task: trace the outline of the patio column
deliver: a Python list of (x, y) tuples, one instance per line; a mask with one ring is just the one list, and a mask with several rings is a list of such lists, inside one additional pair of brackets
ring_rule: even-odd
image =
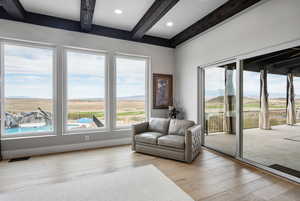
[(288, 125), (292, 125), (296, 124), (296, 116), (295, 103), (294, 96), (295, 96), (294, 92), (293, 75), (294, 74), (289, 73), (287, 76), (287, 123)]
[(259, 128), (262, 129), (269, 130), (271, 129), (269, 115), (268, 95), (267, 88), (267, 70), (265, 67), (264, 69), (260, 71), (260, 104), (259, 123)]
[(225, 69), (225, 84), (224, 101), (224, 105), (223, 124), (223, 131), (229, 134), (235, 134), (235, 127), (234, 108), (235, 94), (233, 80), (233, 75), (234, 71), (228, 66), (226, 66)]

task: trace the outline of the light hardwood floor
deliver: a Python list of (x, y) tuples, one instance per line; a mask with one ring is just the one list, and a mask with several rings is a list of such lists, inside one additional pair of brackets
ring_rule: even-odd
[(107, 148), (56, 154), (43, 156), (33, 157), (29, 160), (10, 163), (6, 161), (0, 162), (0, 193), (11, 191), (41, 184), (62, 182), (75, 179), (86, 176), (104, 174), (122, 169), (152, 164), (158, 168), (181, 188), (197, 201), (300, 201), (300, 185), (290, 182), (257, 169), (251, 166), (208, 150), (204, 150), (192, 164), (188, 164), (175, 161), (132, 152), (129, 146), (121, 146)]

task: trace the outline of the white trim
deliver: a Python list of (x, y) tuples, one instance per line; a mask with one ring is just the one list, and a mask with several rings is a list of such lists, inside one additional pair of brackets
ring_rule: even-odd
[[(56, 46), (38, 43), (30, 42), (26, 42), (15, 40), (11, 40), (1, 39), (0, 37), (1, 52), (0, 50), (1, 56), (1, 104), (1, 119), (4, 121), (1, 121), (1, 138), (3, 139), (20, 137), (27, 136), (37, 136), (52, 135), (56, 133), (57, 131), (57, 122), (54, 120), (57, 119), (57, 114), (56, 110), (57, 110), (56, 106), (57, 102), (57, 89), (56, 85), (57, 79), (57, 50)], [(5, 124), (4, 126), (5, 118), (4, 102), (5, 98), (5, 77), (4, 56), (4, 45), (11, 45), (31, 48), (51, 50), (52, 52), (52, 66), (51, 70), (52, 80), (52, 107), (53, 125), (53, 131), (26, 132), (14, 134), (5, 134)]]
[[(11, 139), (22, 138), (26, 137), (25, 138), (29, 137), (32, 138), (40, 136), (40, 137), (47, 136), (52, 136), (57, 134), (53, 131), (53, 132), (44, 131), (34, 132), (31, 133), (27, 132), (11, 134), (5, 134), (5, 131), (3, 131), (3, 133), (1, 137), (2, 140)], [(5, 129), (4, 127), (3, 129)]]
[(237, 58), (235, 57), (232, 57), (224, 59), (209, 63), (202, 65), (199, 66), (199, 68), (208, 68), (220, 66), (232, 63), (235, 63)]
[(117, 118), (117, 81), (116, 66), (116, 62), (117, 56), (116, 54), (112, 54), (112, 61), (111, 61), (113, 65), (110, 70), (111, 70), (110, 73), (111, 73), (110, 76), (111, 80), (110, 78), (111, 93), (110, 95), (111, 101), (111, 130), (117, 130), (116, 122)]
[(114, 55), (127, 58), (134, 58), (142, 60), (151, 58), (148, 56), (136, 54), (133, 54), (121, 52), (116, 51), (114, 54)]
[(57, 48), (55, 47), (53, 47), (53, 58), (52, 63), (53, 61), (52, 68), (52, 76), (53, 74), (52, 83), (52, 98), (53, 106), (52, 110), (53, 110), (52, 120), (53, 128), (53, 132), (51, 133), (57, 134), (57, 127), (58, 127), (57, 123), (56, 119), (57, 120), (58, 113), (57, 112), (57, 102), (58, 98), (57, 93), (57, 87), (58, 89), (57, 80), (58, 79), (57, 77), (58, 59)]
[(63, 46), (64, 49), (67, 49), (80, 52), (80, 53), (83, 52), (93, 52), (97, 55), (102, 54), (108, 54), (108, 51), (96, 49), (85, 48), (81, 47), (71, 46)]
[[(2, 40), (0, 40), (0, 116), (1, 120), (0, 125), (0, 142), (4, 133), (5, 125), (4, 107), (4, 73), (4, 53), (3, 55), (4, 49), (4, 44)], [(1, 152), (1, 149), (0, 151)], [(1, 156), (1, 153), (0, 154)]]
[[(108, 55), (106, 52), (94, 50), (90, 50), (79, 48), (62, 47), (63, 57), (63, 64), (62, 66), (64, 70), (63, 73), (63, 111), (62, 109), (63, 115), (63, 120), (62, 124), (63, 130), (63, 135), (78, 134), (86, 133), (88, 132), (93, 133), (98, 132), (104, 131), (102, 132), (108, 131), (107, 122), (109, 121), (107, 116), (108, 110), (107, 104), (108, 104), (107, 94), (108, 88), (107, 83), (108, 59)], [(103, 56), (104, 58), (104, 111), (104, 116), (105, 120), (103, 128), (98, 128), (69, 130), (67, 129), (68, 115), (68, 68), (67, 53), (68, 51), (77, 53), (93, 55), (99, 56)]]
[[(196, 77), (201, 80), (199, 80), (197, 81), (198, 85), (197, 87), (199, 95), (197, 96), (200, 98), (198, 102), (197, 108), (198, 118), (201, 122), (199, 123), (202, 125), (204, 125), (202, 131), (203, 132), (202, 139), (202, 145), (207, 147), (218, 151), (223, 153), (225, 152), (217, 149), (219, 148), (210, 147), (205, 144), (206, 139), (205, 130), (206, 130), (205, 125), (206, 127), (205, 106), (205, 81), (206, 77), (205, 74), (205, 70), (215, 67), (223, 66), (224, 65), (233, 63), (236, 64), (238, 60), (234, 58), (230, 58), (232, 59), (227, 59), (209, 64), (203, 65), (198, 67), (198, 74), (200, 74)], [(239, 150), (235, 150), (234, 157), (238, 151)], [(235, 71), (237, 74), (237, 65)], [(237, 90), (236, 92), (236, 98), (237, 96)], [(224, 153), (226, 154), (231, 155), (228, 153)], [(236, 113), (238, 112), (236, 111), (235, 111)]]
[(80, 150), (90, 149), (106, 147), (121, 145), (127, 145), (131, 144), (131, 138), (120, 138), (122, 139), (105, 140), (101, 141), (87, 142), (75, 144), (61, 145), (43, 147), (24, 149), (19, 149), (6, 151), (2, 151), (3, 159), (8, 159), (21, 157), (30, 156), (42, 155), (52, 153), (57, 153), (73, 151)]
[(63, 101), (64, 95), (63, 97), (64, 90), (63, 86), (64, 86), (63, 80), (64, 80), (63, 58), (63, 53), (62, 48), (58, 46), (57, 49), (57, 67), (58, 65), (57, 72), (57, 78), (56, 82), (57, 90), (56, 89), (57, 95), (57, 107), (56, 105), (57, 111), (56, 110), (57, 114), (56, 119), (55, 121), (57, 122), (57, 129), (55, 135), (60, 136), (64, 135), (63, 134), (63, 118), (64, 120), (63, 114), (62, 112), (64, 108), (62, 99)]
[(50, 43), (41, 42), (37, 41), (23, 40), (18, 39), (14, 38), (10, 38), (0, 37), (0, 40), (6, 43), (6, 44), (17, 45), (24, 45), (28, 47), (33, 47), (33, 48), (38, 46), (40, 48), (55, 48), (57, 45)]
[(112, 126), (112, 130), (128, 130), (130, 127), (130, 125), (126, 126), (117, 126), (117, 75), (116, 71), (117, 67), (116, 61), (118, 57), (121, 58), (136, 60), (140, 61), (144, 61), (146, 62), (145, 67), (145, 109), (144, 107), (145, 113), (146, 121), (148, 121), (150, 116), (150, 110), (151, 112), (150, 106), (151, 108), (149, 99), (150, 95), (150, 88), (151, 62), (151, 57), (147, 56), (137, 55), (128, 54), (118, 52), (120, 53), (115, 53), (113, 56), (113, 63), (112, 74), (113, 78), (111, 79), (112, 89), (113, 90), (112, 97)]

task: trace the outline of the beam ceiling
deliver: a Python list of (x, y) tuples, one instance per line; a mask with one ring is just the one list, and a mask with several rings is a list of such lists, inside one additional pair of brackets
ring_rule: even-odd
[(162, 38), (145, 35), (145, 33), (173, 7), (180, 0), (156, 0), (137, 24), (132, 31), (128, 31), (97, 25), (93, 25), (92, 23), (96, 0), (81, 0), (81, 5), (80, 22), (76, 21), (59, 18), (25, 11), (19, 0), (0, 0), (0, 4), (3, 8), (0, 7), (0, 18), (10, 20), (19, 21), (32, 24), (68, 30), (70, 31), (85, 32), (92, 34), (114, 38), (138, 42), (167, 47), (174, 47), (195, 36), (222, 22), (236, 14), (261, 1), (262, 0), (229, 0), (221, 6), (180, 33), (170, 39), (166, 39)]
[(137, 24), (133, 29), (132, 32), (132, 37), (136, 39), (139, 39), (143, 37), (147, 31), (153, 27), (169, 10), (174, 7), (179, 0), (156, 0)]
[(81, 0), (80, 18), (81, 28), (82, 31), (85, 32), (90, 32), (92, 28), (92, 24), (94, 12), (96, 1), (97, 0)]
[(242, 11), (257, 3), (261, 1), (262, 0), (229, 0), (224, 4), (213, 11), (206, 16), (201, 19), (184, 30), (172, 38), (171, 41), (172, 46), (176, 47), (178, 45), (205, 31), (222, 22)]
[(9, 15), (14, 18), (17, 19), (23, 20), (25, 17), (26, 13), (22, 5), (19, 1), (20, 0), (1, 0), (0, 3), (0, 4)]

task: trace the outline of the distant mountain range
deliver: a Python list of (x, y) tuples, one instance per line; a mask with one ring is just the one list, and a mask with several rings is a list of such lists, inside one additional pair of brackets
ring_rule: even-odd
[[(117, 97), (118, 100), (128, 101), (130, 100), (141, 101), (145, 99), (145, 96), (141, 96), (143, 95), (139, 96), (135, 96), (121, 97)], [(11, 99), (37, 99), (41, 100), (44, 99), (46, 100), (50, 98), (37, 98), (22, 96), (10, 96), (6, 98)], [(104, 101), (104, 99), (102, 98), (83, 98), (77, 99), (78, 98), (74, 99), (70, 99), (73, 100), (77, 100), (94, 101)]]
[[(220, 96), (224, 94), (224, 90), (220, 89), (221, 90), (206, 90), (205, 93), (207, 99), (208, 99)], [(269, 93), (269, 96), (272, 98), (285, 98), (286, 96), (286, 92), (282, 93)], [(257, 98), (259, 97), (259, 93), (251, 92), (244, 91), (244, 96), (251, 98)]]
[(121, 100), (145, 100), (145, 96), (131, 96), (127, 97), (119, 97), (116, 99)]
[[(214, 97), (210, 99), (207, 99), (206, 103), (220, 103), (224, 102), (224, 96), (216, 96), (218, 97)], [(243, 100), (245, 102), (254, 102), (259, 101), (259, 99), (250, 97), (244, 97)]]

